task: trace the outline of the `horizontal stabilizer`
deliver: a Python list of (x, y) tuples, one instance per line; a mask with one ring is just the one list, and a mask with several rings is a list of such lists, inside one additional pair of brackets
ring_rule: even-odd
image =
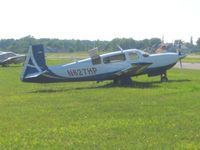
[(40, 72), (29, 74), (24, 77), (27, 79), (36, 78), (46, 73), (46, 71), (42, 72)]

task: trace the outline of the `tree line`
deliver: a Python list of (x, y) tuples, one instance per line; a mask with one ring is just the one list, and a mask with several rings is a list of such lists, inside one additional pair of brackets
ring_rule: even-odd
[[(118, 50), (120, 49), (116, 46), (119, 45), (124, 49), (135, 48), (140, 49), (144, 49), (148, 47), (155, 47), (155, 46), (160, 44), (162, 39), (158, 38), (154, 38), (141, 40), (135, 40), (131, 38), (116, 38), (110, 41), (106, 41), (94, 40), (95, 41), (87, 40), (73, 40), (75, 39), (67, 40), (55, 39), (45, 38), (37, 39), (30, 35), (19, 39), (1, 39), (0, 42), (0, 51), (12, 51), (18, 53), (27, 53), (28, 49), (30, 45), (39, 44), (43, 44), (45, 47), (47, 52), (71, 52), (86, 51), (91, 49), (95, 47), (98, 47), (98, 49), (108, 51), (113, 51)], [(200, 49), (200, 38), (199, 38), (196, 45), (195, 46)], [(191, 47), (194, 45), (189, 43), (185, 43), (187, 44)]]

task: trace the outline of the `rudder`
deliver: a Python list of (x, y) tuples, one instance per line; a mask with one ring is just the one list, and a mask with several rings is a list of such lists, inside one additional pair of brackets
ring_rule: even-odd
[(26, 81), (25, 82), (37, 77), (47, 70), (48, 70), (48, 66), (47, 68), (46, 64), (44, 50), (44, 49), (43, 45), (39, 44), (41, 45), (34, 45), (30, 46), (28, 54), (26, 58), (26, 59), (23, 70), (22, 69), (21, 79), (22, 81)]

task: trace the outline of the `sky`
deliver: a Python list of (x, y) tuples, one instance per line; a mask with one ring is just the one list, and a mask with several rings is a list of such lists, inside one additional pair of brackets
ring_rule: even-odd
[(0, 39), (12, 38), (16, 39), (31, 35), (37, 38), (48, 38), (92, 40), (111, 40), (114, 38), (132, 38), (136, 40), (141, 40), (147, 38), (149, 39), (155, 37), (161, 38), (164, 36), (165, 42), (172, 42), (177, 39), (180, 39), (189, 42), (192, 35), (194, 42), (200, 37), (200, 0), (0, 0)]

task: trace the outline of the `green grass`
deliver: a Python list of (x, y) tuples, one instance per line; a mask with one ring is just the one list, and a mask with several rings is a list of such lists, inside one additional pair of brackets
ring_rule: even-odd
[(194, 57), (189, 56), (187, 57), (183, 59), (182, 58), (182, 62), (191, 63), (200, 63), (200, 55), (199, 57), (195, 56), (197, 57)]
[[(27, 150), (36, 149), (101, 149), (153, 149), (200, 149), (200, 70), (187, 70), (173, 69), (168, 72), (170, 82), (166, 83), (159, 83), (159, 77), (149, 78), (145, 76), (141, 76), (134, 78), (135, 84), (129, 87), (123, 87), (113, 86), (109, 80), (98, 84), (94, 82), (60, 83), (46, 84), (40, 84), (22, 83), (19, 79), (19, 75), (21, 71), (21, 67), (18, 65), (0, 69), (0, 149), (23, 149)], [(54, 64), (59, 63), (66, 60), (55, 60), (49, 59), (47, 63)]]

